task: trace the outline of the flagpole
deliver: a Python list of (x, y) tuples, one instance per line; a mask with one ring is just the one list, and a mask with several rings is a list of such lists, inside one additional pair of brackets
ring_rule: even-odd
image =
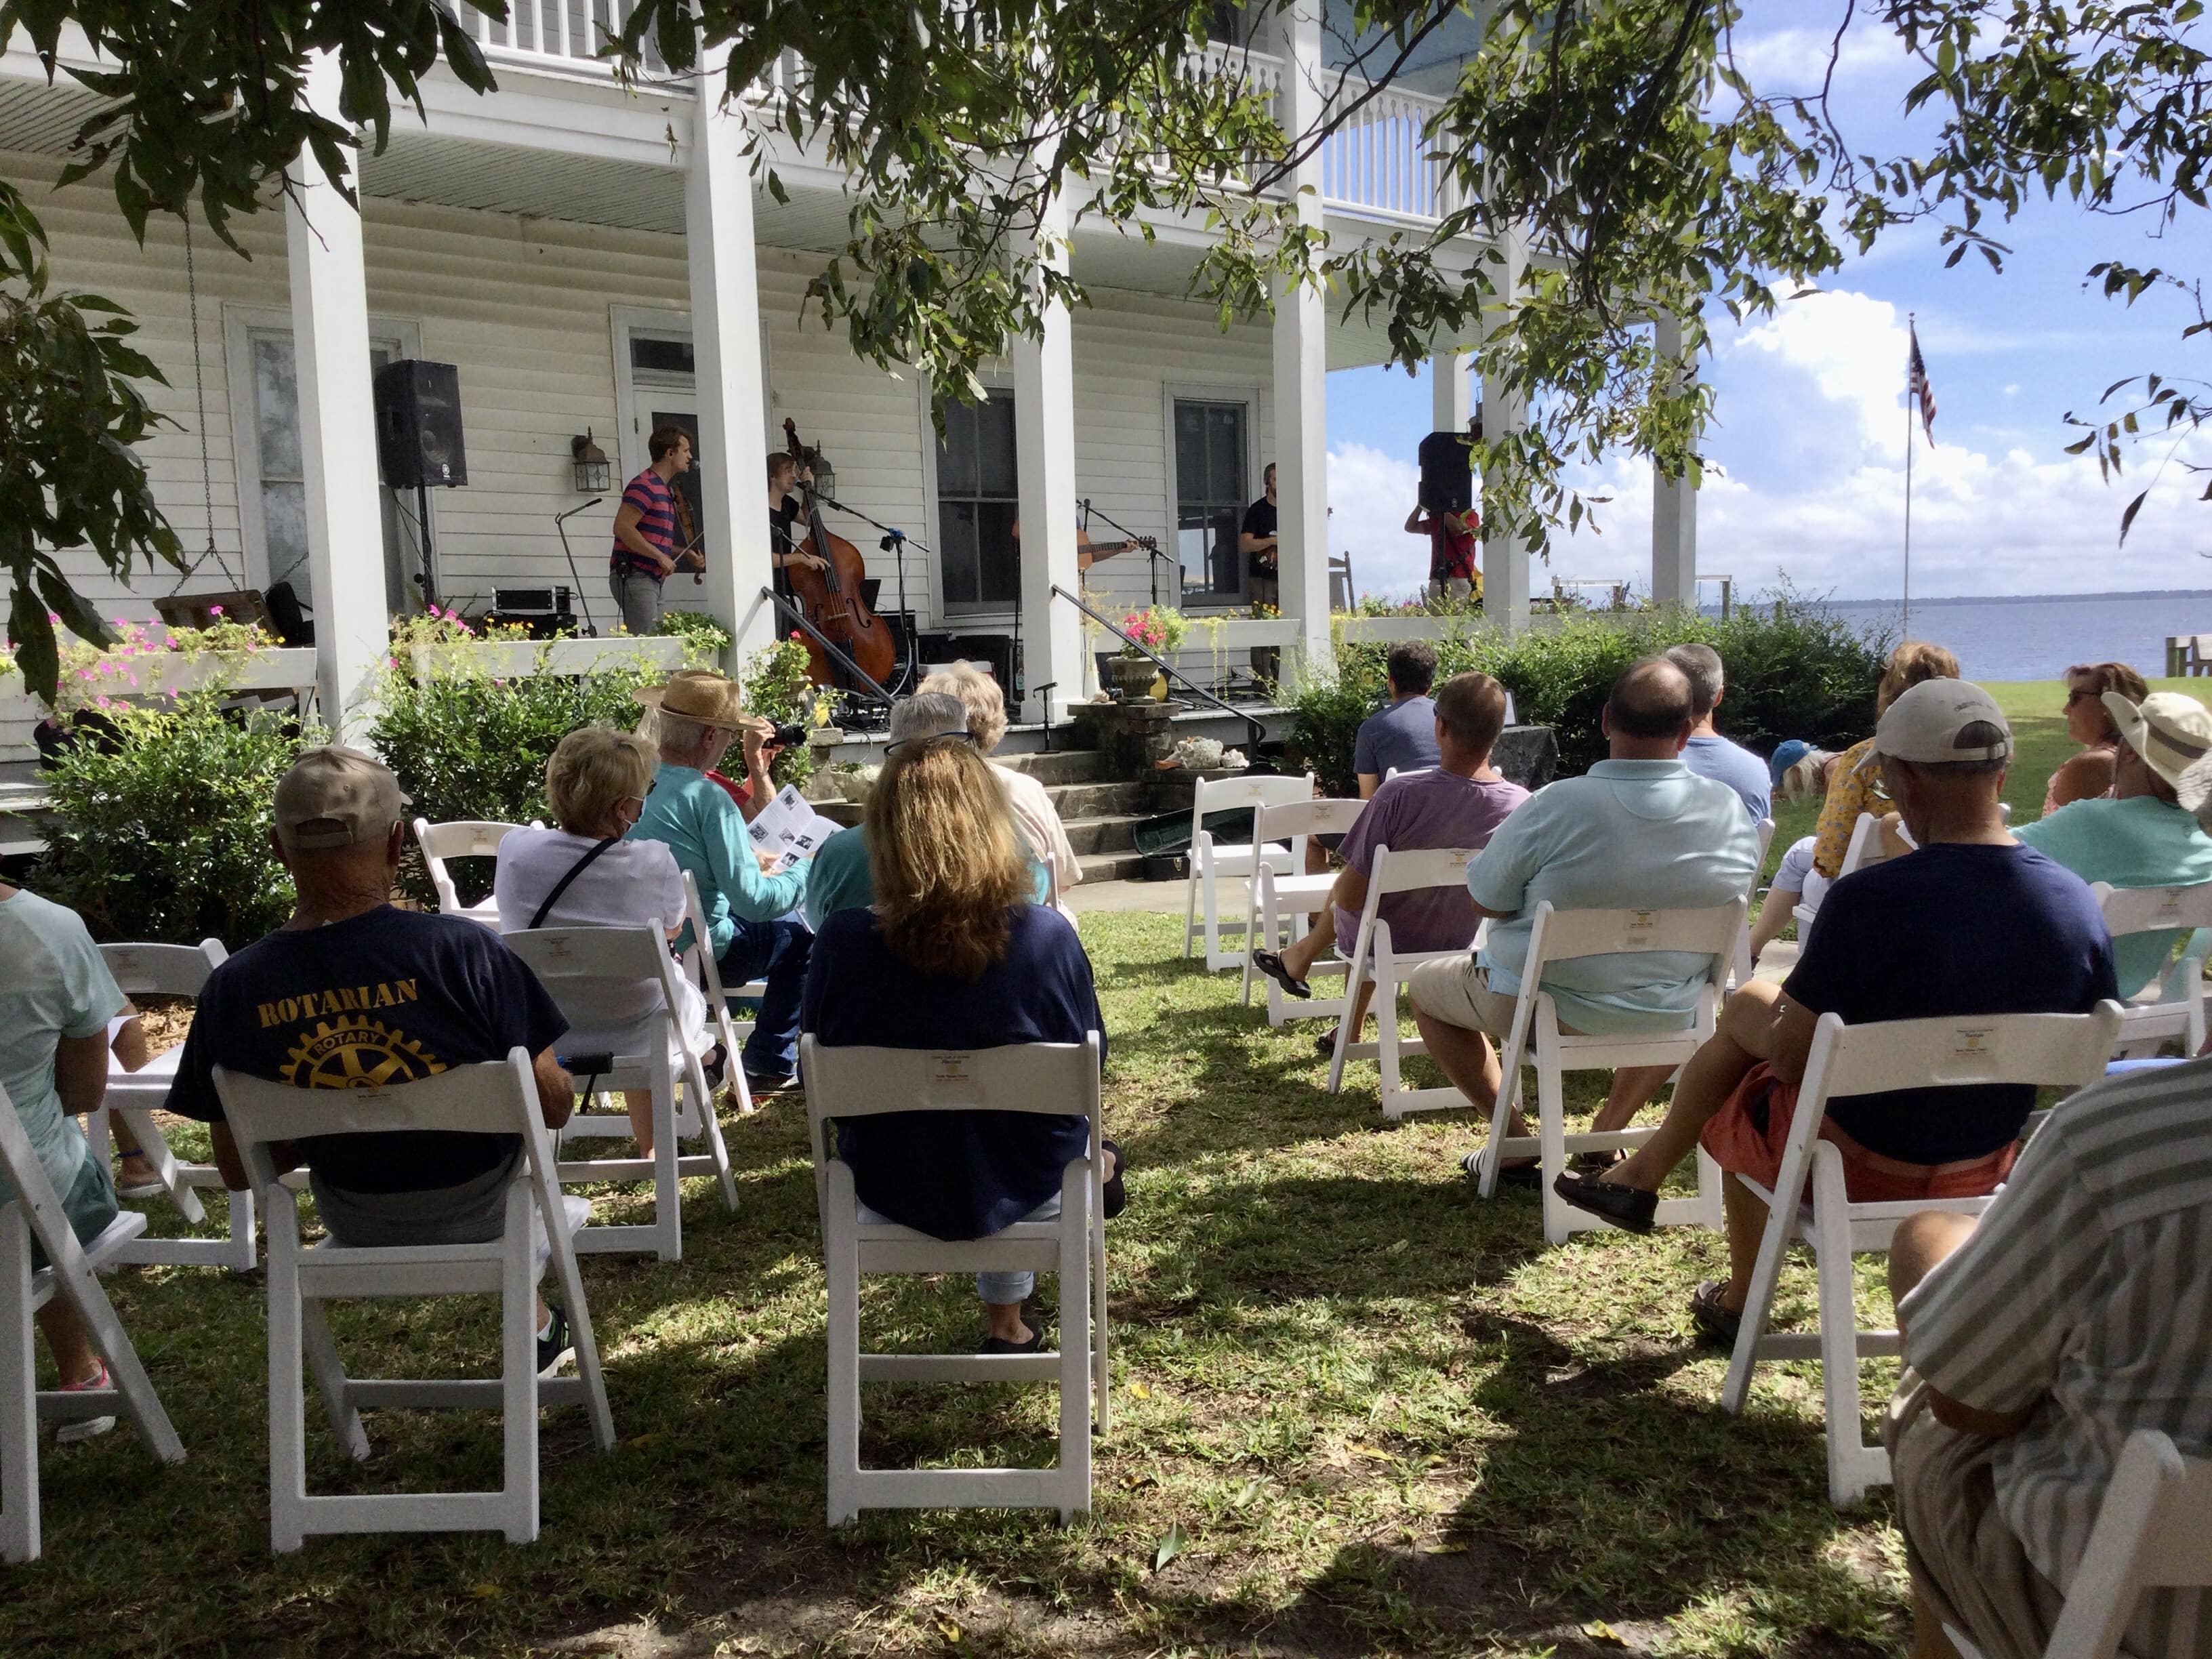
[[(1910, 557), (1914, 442), (1912, 436), (1914, 398), (1909, 370), (1906, 410), (1906, 453), (1902, 607), (1900, 641), (1910, 638)], [(1912, 335), (1914, 315), (1908, 313), (1909, 340)]]

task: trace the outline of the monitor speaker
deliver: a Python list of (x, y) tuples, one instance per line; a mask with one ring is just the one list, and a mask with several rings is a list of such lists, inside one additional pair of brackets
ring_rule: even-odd
[(376, 374), (374, 384), (375, 423), (383, 482), (392, 488), (465, 486), (467, 476), (457, 368), (452, 364), (402, 359), (392, 362)]
[(1420, 478), (1419, 500), (1424, 509), (1429, 512), (1468, 513), (1474, 506), (1472, 465), (1467, 434), (1448, 430), (1433, 432), (1421, 441), (1419, 448)]
[(917, 635), (918, 664), (923, 667), (961, 660), (987, 664), (1010, 705), (1015, 696), (1013, 643), (1010, 635), (926, 633)]

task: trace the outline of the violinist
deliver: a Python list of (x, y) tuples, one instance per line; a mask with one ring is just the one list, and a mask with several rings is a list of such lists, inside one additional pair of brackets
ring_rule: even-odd
[(672, 480), (689, 470), (693, 461), (690, 435), (676, 425), (657, 427), (648, 439), (649, 465), (627, 484), (614, 522), (609, 586), (627, 631), (635, 636), (653, 634), (664, 611), (662, 583), (679, 567), (678, 510)]
[(812, 473), (786, 452), (771, 452), (766, 458), (771, 556), (777, 591), (787, 598), (792, 594), (787, 570), (793, 566), (819, 570), (827, 568), (826, 561), (810, 550), (807, 544), (811, 532), (805, 520), (805, 508), (795, 492), (801, 483), (811, 484)]

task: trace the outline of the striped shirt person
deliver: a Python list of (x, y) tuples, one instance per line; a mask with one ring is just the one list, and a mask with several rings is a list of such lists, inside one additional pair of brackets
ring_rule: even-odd
[(609, 586), (627, 631), (635, 636), (654, 633), (663, 611), (662, 582), (677, 568), (678, 518), (672, 481), (691, 467), (692, 448), (689, 434), (675, 425), (656, 427), (647, 441), (651, 465), (629, 483), (614, 521)]

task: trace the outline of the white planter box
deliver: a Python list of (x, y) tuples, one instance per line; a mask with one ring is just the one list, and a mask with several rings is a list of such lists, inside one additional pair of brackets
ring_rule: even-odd
[(1425, 616), (1385, 617), (1347, 616), (1334, 619), (1331, 626), (1343, 643), (1393, 644), (1414, 640), (1437, 641), (1465, 637), (1480, 630), (1483, 624), (1474, 617)]
[[(125, 672), (102, 677), (96, 684), (95, 696), (144, 698), (215, 684), (237, 690), (288, 690), (316, 686), (318, 653), (312, 648), (274, 648), (246, 656), (207, 653), (191, 659), (170, 653), (149, 653), (116, 659)], [(7, 703), (11, 718), (17, 702), (28, 706), (33, 720), (43, 717), (44, 705), (28, 695), (18, 673), (0, 674), (0, 701)]]
[(415, 647), (410, 653), (412, 671), (418, 681), (439, 667), (459, 669), (501, 678), (524, 678), (543, 674), (573, 675), (650, 667), (672, 669), (683, 665), (686, 641), (675, 635), (641, 637), (576, 638), (552, 641), (471, 641)]

